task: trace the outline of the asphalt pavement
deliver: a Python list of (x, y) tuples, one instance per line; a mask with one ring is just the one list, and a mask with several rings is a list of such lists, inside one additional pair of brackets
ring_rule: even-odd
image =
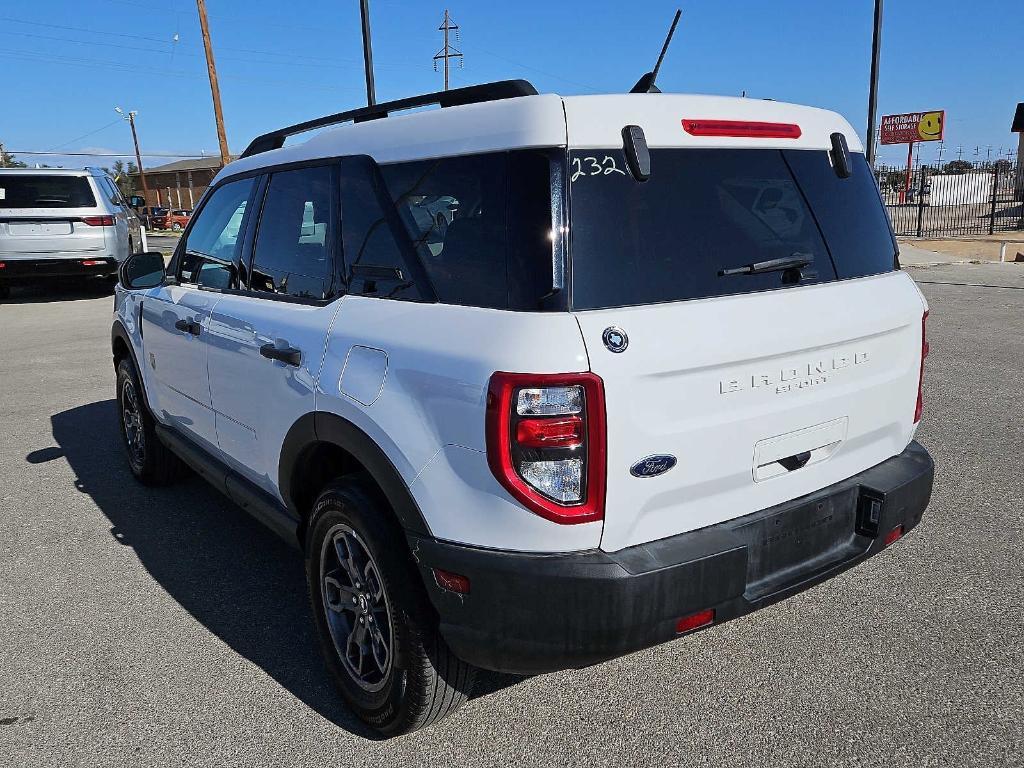
[(866, 564), (778, 605), (678, 641), (591, 668), (527, 678), (485, 674), (473, 699), (450, 719), (419, 733), (389, 741), (377, 741), (337, 702), (315, 649), (300, 560), (294, 552), (197, 479), (156, 491), (137, 486), (127, 470), (117, 430), (109, 346), (111, 296), (105, 290), (16, 292), (0, 311), (0, 766), (296, 765), (395, 766), (419, 765), (1024, 766), (1024, 560), (1022, 538), (1024, 420), (1018, 391), (1024, 376), (1024, 265), (983, 264), (913, 268), (931, 305), (925, 415), (918, 436), (937, 460), (936, 486), (930, 508), (917, 530)]

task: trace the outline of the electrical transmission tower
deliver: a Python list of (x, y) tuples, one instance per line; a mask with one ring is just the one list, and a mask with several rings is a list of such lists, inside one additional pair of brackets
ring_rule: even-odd
[(449, 63), (450, 59), (458, 59), (460, 68), (462, 67), (463, 59), (463, 54), (457, 49), (450, 44), (450, 33), (454, 31), (457, 42), (459, 39), (459, 26), (453, 22), (447, 9), (445, 9), (443, 23), (438, 29), (443, 31), (443, 35), (444, 43), (442, 48), (433, 58), (435, 71), (437, 71), (437, 61), (443, 59), (444, 81), (444, 90), (449, 90)]

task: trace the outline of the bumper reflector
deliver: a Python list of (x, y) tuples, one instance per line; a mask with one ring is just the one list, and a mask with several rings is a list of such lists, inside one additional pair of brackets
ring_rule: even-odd
[(887, 535), (884, 541), (886, 547), (889, 545), (900, 539), (904, 533), (904, 526), (901, 524), (891, 530)]
[(715, 617), (715, 613), (714, 609), (709, 609), (678, 619), (676, 629), (677, 634), (682, 634), (712, 624)]
[(468, 578), (462, 575), (437, 568), (432, 569), (436, 582), (440, 588), (460, 594), (468, 594), (470, 591), (470, 582)]
[(105, 264), (105, 260), (84, 260), (80, 263), (84, 266), (88, 267), (95, 266), (99, 266)]

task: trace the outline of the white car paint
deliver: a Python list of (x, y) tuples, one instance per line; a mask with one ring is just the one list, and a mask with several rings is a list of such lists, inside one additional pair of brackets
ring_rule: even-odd
[[(361, 429), (383, 450), (412, 492), (435, 538), (503, 550), (557, 552), (601, 548), (611, 551), (744, 515), (846, 478), (902, 451), (914, 435), (913, 413), (920, 361), (922, 297), (906, 274), (896, 273), (769, 292), (627, 308), (579, 312), (525, 313), (349, 296), (319, 308), (173, 286), (119, 299), (119, 314), (128, 326), (137, 301), (144, 300), (146, 317), (161, 312), (161, 329), (132, 337), (159, 420), (193, 430), (217, 455), (279, 498), (276, 465), (286, 428), (305, 412), (335, 413)], [(842, 131), (854, 151), (861, 146), (849, 124), (835, 113), (760, 100), (689, 96), (562, 97), (543, 95), (422, 112), (328, 130), (306, 142), (235, 161), (218, 174), (220, 179), (275, 164), (365, 152), (381, 163), (525, 147), (620, 147), (623, 123), (643, 125), (651, 146), (826, 148), (832, 131)], [(596, 372), (605, 383), (608, 426), (607, 502), (604, 521), (562, 526), (525, 510), (496, 480), (488, 467), (484, 431), (488, 379), (496, 371), (537, 373)], [(689, 136), (679, 124), (684, 117), (798, 122), (802, 138), (787, 141)], [(813, 462), (784, 476), (758, 477), (758, 454), (774, 441), (817, 453)], [(632, 478), (628, 468), (642, 457), (661, 452), (678, 456), (678, 467), (657, 478)], [(287, 344), (302, 349), (302, 368), (288, 371), (258, 354), (263, 343)], [(602, 346), (602, 331), (613, 324), (629, 333), (629, 350), (616, 356)], [(173, 333), (173, 319), (188, 316), (204, 322), (199, 340)], [(147, 362), (155, 349), (159, 359), (154, 371)], [(838, 440), (831, 424), (845, 424)], [(814, 385), (793, 386), (820, 377)]]

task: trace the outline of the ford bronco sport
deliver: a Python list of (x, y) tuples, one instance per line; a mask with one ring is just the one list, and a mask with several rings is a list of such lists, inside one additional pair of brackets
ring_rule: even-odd
[[(926, 306), (913, 281), (899, 267), (896, 244), (859, 141), (847, 121), (828, 111), (761, 100), (660, 94), (558, 97), (511, 80), (363, 108), (265, 134), (221, 172), (200, 203), (167, 268), (159, 254), (139, 254), (122, 266), (112, 337), (121, 427), (132, 473), (147, 485), (170, 482), (188, 466), (304, 552), (313, 617), (330, 675), (353, 711), (385, 735), (411, 730), (444, 717), (465, 699), (477, 668), (528, 674), (590, 665), (737, 617), (799, 592), (876, 554), (918, 525), (930, 497), (934, 464), (913, 436), (921, 416)], [(444, 200), (451, 216), (422, 215), (423, 200)], [(283, 146), (293, 134), (340, 123), (303, 143)]]

